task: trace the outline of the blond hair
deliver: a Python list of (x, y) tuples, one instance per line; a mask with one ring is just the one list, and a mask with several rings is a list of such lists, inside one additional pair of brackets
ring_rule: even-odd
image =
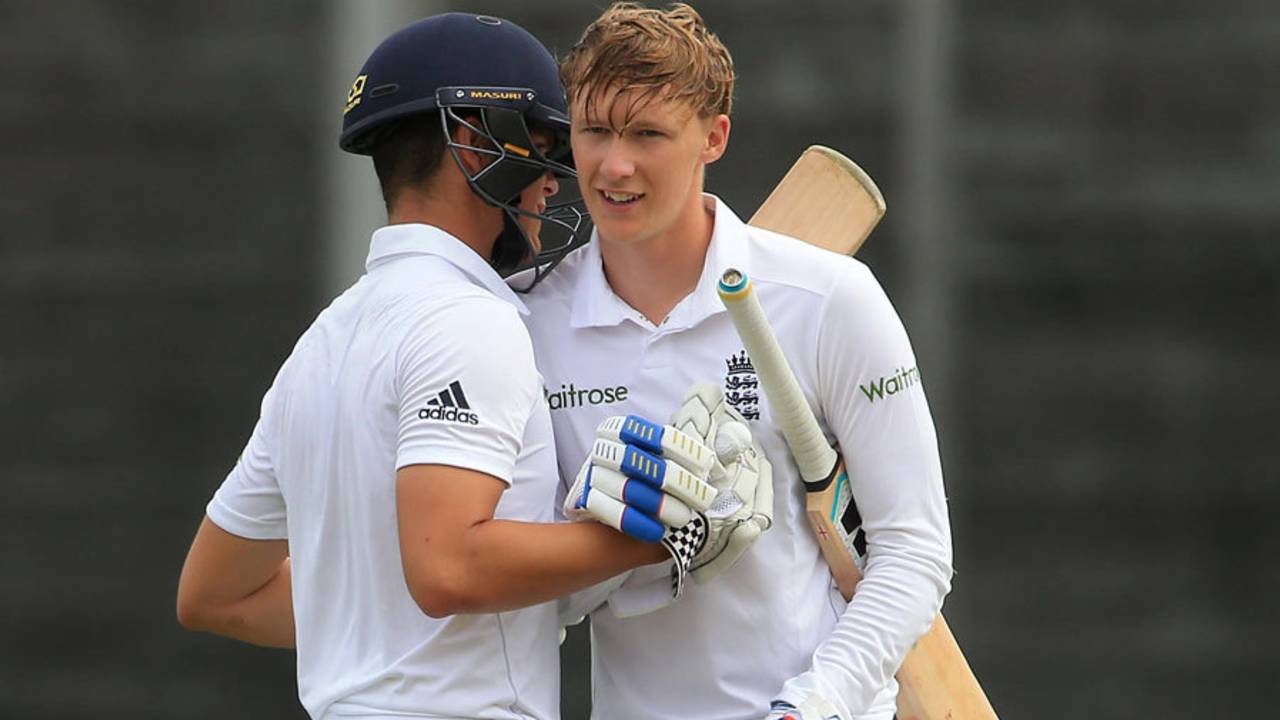
[(699, 13), (687, 4), (674, 2), (667, 10), (650, 9), (633, 2), (616, 2), (589, 26), (561, 64), (561, 77), (571, 104), (582, 98), (586, 112), (611, 89), (633, 91), (628, 115), (648, 100), (659, 97), (684, 103), (702, 118), (731, 113), (734, 79), (733, 62), (728, 50), (716, 35), (709, 30)]

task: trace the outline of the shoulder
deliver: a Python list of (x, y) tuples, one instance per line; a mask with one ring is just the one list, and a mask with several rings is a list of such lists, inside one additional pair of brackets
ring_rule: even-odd
[(370, 297), (370, 313), (385, 314), (389, 326), (415, 332), (430, 331), (434, 328), (444, 330), (470, 329), (469, 336), (484, 337), (490, 329), (498, 330), (521, 325), (518, 312), (514, 306), (471, 281), (452, 265), (431, 255), (400, 262), (377, 278), (377, 287)]
[(753, 227), (748, 227), (751, 275), (754, 282), (767, 286), (774, 286), (796, 294), (825, 298), (835, 295), (847, 296), (880, 291), (879, 283), (866, 265), (855, 258), (820, 248), (793, 237)]
[(490, 365), (493, 358), (503, 358), (517, 365), (533, 356), (528, 332), (515, 306), (472, 282), (449, 264), (426, 257), (400, 262), (376, 280), (377, 286), (368, 299), (362, 322), (370, 323), (370, 329), (388, 338), (391, 355), (402, 369), (425, 362), (454, 366), (483, 362)]
[(443, 342), (459, 347), (473, 347), (482, 352), (500, 352), (513, 350), (528, 343), (528, 333), (517, 309), (507, 302), (477, 288), (441, 297), (414, 296), (401, 298), (394, 312), (402, 317), (406, 340), (415, 341)]
[(402, 334), (391, 353), (401, 394), (412, 395), (418, 392), (436, 392), (453, 381), (461, 382), (472, 401), (494, 394), (504, 397), (515, 407), (523, 407), (537, 397), (540, 388), (530, 336), (516, 309), (505, 301), (483, 293), (434, 301), (420, 311), (406, 314)]

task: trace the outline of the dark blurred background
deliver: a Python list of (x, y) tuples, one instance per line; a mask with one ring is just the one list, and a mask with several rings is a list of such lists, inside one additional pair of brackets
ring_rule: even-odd
[[(734, 53), (740, 78), (730, 154), (711, 170), (708, 185), (747, 217), (804, 146), (818, 142), (843, 150), (878, 179), (890, 211), (860, 255), (879, 275), (910, 329), (939, 423), (959, 569), (945, 613), (1002, 718), (1271, 717), (1277, 679), (1280, 465), (1277, 458), (1280, 238), (1280, 4), (1267, 0), (1014, 2), (1007, 0), (738, 0), (695, 3)], [(0, 54), (7, 82), (0, 99), (5, 191), (0, 194), (0, 550), (0, 716), (16, 718), (156, 718), (299, 717), (292, 655), (183, 632), (174, 619), (175, 580), (205, 503), (241, 450), (275, 370), (316, 312), (360, 273), (369, 233), (382, 219), (371, 167), (335, 147), (342, 105), (353, 74), (379, 38), (411, 19), (453, 8), (504, 15), (525, 25), (560, 55), (606, 3), (594, 2), (105, 2), (0, 2)], [(565, 719), (586, 715), (581, 635), (567, 647)]]

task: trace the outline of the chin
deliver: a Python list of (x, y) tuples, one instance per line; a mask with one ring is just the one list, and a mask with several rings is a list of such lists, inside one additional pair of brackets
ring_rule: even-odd
[(609, 242), (625, 245), (637, 244), (642, 241), (647, 237), (641, 230), (624, 226), (620, 227), (611, 227), (606, 225), (604, 226), (598, 226), (602, 237), (607, 238)]
[(522, 219), (519, 225), (521, 230), (529, 240), (536, 248), (540, 249), (540, 233), (542, 225), (541, 222), (532, 222)]

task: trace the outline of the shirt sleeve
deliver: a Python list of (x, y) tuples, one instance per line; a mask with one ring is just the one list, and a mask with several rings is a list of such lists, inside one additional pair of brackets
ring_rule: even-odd
[(817, 384), (822, 413), (838, 442), (866, 536), (867, 549), (864, 576), (830, 636), (815, 651), (810, 670), (787, 682), (779, 698), (795, 704), (814, 691), (833, 702), (846, 720), (865, 712), (889, 683), (914, 642), (930, 627), (950, 586), (952, 560), (950, 530), (935, 430), (925, 397), (922, 376), (902, 323), (881, 287), (864, 265), (852, 261), (827, 297), (818, 334)]
[(445, 307), (437, 307), (412, 326), (400, 344), (396, 362), (397, 393), (399, 409), (396, 468), (417, 464), (440, 464), (466, 468), (489, 474), (510, 485), (526, 426), (541, 389), (534, 363), (530, 339), (514, 308), (494, 298), (464, 298)]
[(237, 462), (207, 506), (206, 512), (210, 520), (223, 530), (243, 538), (259, 540), (287, 538), (286, 504), (277, 479), (273, 451), (274, 435), (276, 384), (263, 397), (260, 415), (248, 442)]

